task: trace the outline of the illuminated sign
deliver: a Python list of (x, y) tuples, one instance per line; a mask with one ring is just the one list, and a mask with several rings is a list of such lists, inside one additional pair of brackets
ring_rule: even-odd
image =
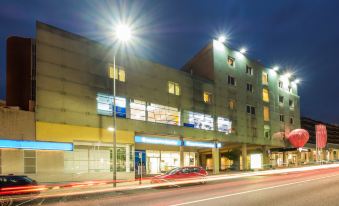
[(218, 147), (219, 148), (221, 147), (221, 143), (216, 143), (218, 144), (211, 142), (202, 142), (188, 141), (184, 141), (184, 146), (199, 147), (214, 148)]
[(22, 149), (41, 150), (56, 150), (69, 151), (73, 151), (73, 144), (71, 143), (50, 142), (48, 142), (30, 141), (14, 140), (0, 140), (0, 148), (5, 148)]
[[(114, 100), (113, 96), (102, 94), (97, 94), (97, 110), (98, 114), (112, 116), (113, 106), (113, 100)], [(126, 98), (119, 97), (115, 97), (116, 111), (116, 115), (119, 117), (126, 118)]]
[(158, 138), (142, 136), (135, 136), (135, 142), (138, 143), (155, 144), (168, 145), (177, 146), (181, 146), (181, 141), (179, 140), (172, 139)]
[(250, 157), (250, 162), (251, 160), (250, 165), (251, 169), (261, 169), (262, 167), (262, 154), (251, 154)]

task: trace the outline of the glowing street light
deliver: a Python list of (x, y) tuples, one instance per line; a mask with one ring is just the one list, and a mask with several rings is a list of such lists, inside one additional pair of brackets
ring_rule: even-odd
[(244, 47), (243, 46), (240, 50), (240, 53), (245, 54), (247, 51), (248, 50)]
[[(108, 130), (113, 132), (113, 160), (113, 187), (116, 187), (117, 171), (117, 155), (116, 134), (116, 117), (116, 75), (116, 58), (114, 53), (113, 58), (113, 106), (112, 110), (113, 116), (113, 127), (108, 128)], [(126, 42), (130, 40), (132, 37), (132, 33), (131, 29), (128, 25), (124, 24), (119, 24), (115, 29), (115, 36), (118, 40), (122, 42)]]
[(279, 66), (275, 66), (272, 68), (274, 71), (278, 71), (279, 70)]
[(132, 33), (131, 28), (127, 25), (123, 24), (119, 24), (116, 28), (115, 30), (115, 34), (118, 40), (119, 39), (121, 41), (125, 42), (131, 39), (132, 35)]
[(284, 74), (284, 78), (285, 76), (288, 80), (292, 75), (292, 74), (288, 72)]
[(222, 36), (219, 36), (218, 40), (220, 43), (224, 43), (226, 41), (226, 37), (224, 35), (220, 35)]

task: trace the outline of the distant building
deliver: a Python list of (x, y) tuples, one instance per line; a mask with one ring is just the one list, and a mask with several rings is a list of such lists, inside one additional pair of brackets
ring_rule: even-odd
[[(270, 148), (285, 148), (284, 136), (292, 130), (300, 127), (300, 101), (297, 87), (292, 78), (271, 69), (216, 40), (211, 41), (179, 70), (121, 53), (116, 53), (107, 46), (80, 36), (43, 23), (38, 22), (34, 39), (15, 37), (8, 38), (8, 47), (7, 106), (18, 106), (23, 110), (34, 111), (35, 140), (41, 147), (36, 150), (14, 150), (10, 153), (6, 150), (1, 151), (8, 158), (19, 158), (22, 164), (11, 172), (29, 174), (42, 181), (66, 180), (100, 178), (110, 178), (112, 169), (112, 130), (117, 129), (117, 168), (119, 179), (134, 179), (136, 166), (142, 163), (147, 174), (156, 174), (180, 166), (201, 165), (217, 174), (220, 170), (237, 169), (254, 169), (251, 165), (268, 165), (271, 159)], [(116, 78), (117, 90), (117, 128), (112, 127), (112, 100), (113, 78)], [(115, 53), (117, 61), (117, 76), (113, 75), (113, 57)], [(57, 148), (43, 147), (46, 143), (62, 143)], [(235, 159), (228, 159), (230, 151), (238, 155)], [(71, 151), (65, 151), (70, 143), (75, 148)], [(31, 157), (35, 161), (24, 161)], [(47, 157), (51, 162), (45, 161)]]

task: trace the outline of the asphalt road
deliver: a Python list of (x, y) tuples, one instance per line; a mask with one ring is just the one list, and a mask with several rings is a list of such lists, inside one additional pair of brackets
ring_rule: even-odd
[(209, 182), (205, 185), (197, 184), (183, 186), (171, 188), (152, 188), (139, 190), (121, 191), (71, 197), (63, 196), (65, 197), (50, 199), (37, 199), (23, 203), (16, 203), (13, 205), (38, 205), (75, 206), (98, 205), (106, 206), (113, 205), (135, 205), (139, 206), (148, 205), (202, 205), (206, 205), (210, 206), (219, 205), (234, 205), (238, 206), (245, 205), (268, 206), (277, 205), (281, 206), (318, 205), (339, 205), (339, 168), (333, 168), (331, 169), (323, 169), (308, 171), (269, 175), (262, 175), (224, 180), (219, 180), (215, 182)]

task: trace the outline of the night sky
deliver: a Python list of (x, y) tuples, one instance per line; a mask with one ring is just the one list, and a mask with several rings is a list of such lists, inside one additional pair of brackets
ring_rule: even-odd
[(38, 20), (87, 37), (100, 41), (105, 44), (112, 44), (109, 37), (111, 25), (119, 21), (133, 23), (136, 37), (134, 42), (129, 48), (138, 55), (156, 62), (175, 68), (179, 68), (190, 58), (213, 38), (217, 37), (221, 33), (225, 33), (229, 38), (229, 45), (235, 48), (246, 46), (250, 57), (260, 60), (265, 66), (270, 67), (277, 64), (294, 72), (295, 76), (302, 79), (299, 89), (299, 94), (301, 98), (301, 115), (332, 123), (339, 123), (339, 11), (339, 1), (309, 0), (300, 1), (292, 0), (270, 1), (266, 0), (246, 1), (239, 0), (197, 1), (170, 0), (164, 1), (111, 1), (59, 0), (55, 1), (41, 0), (0, 0), (0, 99), (5, 99), (5, 43), (7, 36), (16, 35), (27, 37), (35, 37), (35, 21)]

